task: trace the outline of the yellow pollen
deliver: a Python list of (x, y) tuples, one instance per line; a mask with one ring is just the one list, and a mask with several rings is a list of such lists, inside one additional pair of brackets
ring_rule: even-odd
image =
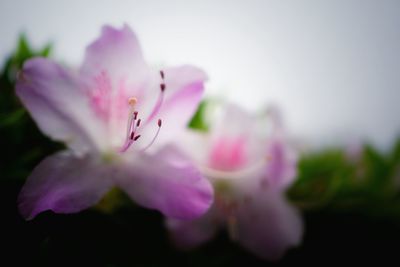
[(137, 102), (137, 98), (133, 97), (129, 98), (128, 101), (129, 105), (134, 106)]

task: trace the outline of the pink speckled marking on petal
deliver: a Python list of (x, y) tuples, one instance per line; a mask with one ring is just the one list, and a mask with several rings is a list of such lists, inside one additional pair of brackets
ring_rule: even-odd
[(231, 152), (229, 156), (229, 162), (232, 167), (233, 165), (235, 169), (238, 168), (243, 167), (247, 162), (246, 139), (242, 137), (241, 137), (233, 141), (231, 148)]
[(95, 112), (99, 117), (105, 121), (107, 121), (110, 119), (111, 107), (112, 86), (110, 78), (107, 72), (103, 70), (98, 75), (93, 78), (94, 82), (94, 89), (88, 90), (89, 97), (91, 106)]
[(128, 88), (125, 77), (124, 79), (123, 77), (119, 82), (116, 94), (114, 98), (113, 108), (115, 109), (114, 117), (115, 115), (117, 119), (126, 119), (129, 109), (128, 99), (133, 96), (128, 95)]
[(90, 104), (97, 116), (106, 122), (108, 122), (113, 119), (121, 119), (126, 120), (128, 113), (129, 109), (128, 100), (130, 96), (127, 92), (129, 91), (126, 82), (126, 78), (121, 78), (118, 83), (117, 87), (113, 87), (110, 77), (107, 71), (103, 70), (98, 75), (93, 78), (93, 88), (87, 90), (90, 101)]

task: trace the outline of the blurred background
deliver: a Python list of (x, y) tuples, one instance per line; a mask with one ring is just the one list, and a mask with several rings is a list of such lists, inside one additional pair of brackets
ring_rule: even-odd
[[(0, 208), (2, 215), (0, 232), (1, 266), (11, 259), (15, 266), (170, 266), (262, 266), (273, 265), (290, 266), (301, 263), (322, 264), (328, 262), (339, 264), (369, 262), (383, 263), (397, 261), (400, 236), (400, 121), (400, 74), (400, 0), (354, 0), (319, 1), (315, 0), (245, 1), (155, 1), (104, 1), (0, 0), (0, 135)], [(232, 100), (254, 111), (272, 103), (280, 107), (291, 135), (311, 149), (300, 156), (298, 180), (288, 192), (289, 199), (304, 212), (305, 232), (302, 246), (292, 250), (278, 263), (265, 262), (255, 257), (230, 241), (223, 231), (216, 240), (195, 251), (181, 252), (170, 246), (161, 215), (135, 206), (122, 195), (112, 192), (98, 207), (73, 215), (59, 215), (47, 211), (28, 223), (18, 215), (16, 200), (19, 190), (34, 166), (46, 156), (63, 147), (43, 137), (14, 95), (15, 73), (26, 59), (36, 55), (47, 56), (70, 65), (80, 64), (86, 45), (97, 37), (103, 24), (118, 26), (128, 23), (138, 35), (147, 60), (156, 65), (194, 64), (206, 70), (209, 75), (206, 94)]]

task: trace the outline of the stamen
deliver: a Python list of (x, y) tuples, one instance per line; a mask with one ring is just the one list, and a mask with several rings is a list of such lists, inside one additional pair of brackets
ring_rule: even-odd
[[(141, 119), (136, 120), (138, 121), (135, 120), (138, 118), (138, 112), (135, 112), (134, 115), (134, 120), (132, 124), (131, 131), (136, 132), (136, 131), (139, 126), (141, 122)], [(135, 121), (137, 122), (135, 124)]]
[[(138, 101), (136, 97), (131, 97), (127, 100), (130, 107), (126, 138), (125, 144), (123, 146), (120, 150), (120, 152), (124, 152), (131, 146), (133, 142), (137, 141), (140, 137), (140, 135), (135, 136), (137, 129), (141, 124), (141, 120), (138, 116), (138, 111), (134, 109)], [(146, 125), (149, 122), (158, 114), (163, 103), (164, 98), (164, 94), (166, 87), (164, 80), (165, 76), (164, 77), (164, 72), (160, 69), (160, 74), (162, 81), (160, 84), (160, 93), (158, 99), (148, 117), (145, 122)], [(151, 141), (142, 151), (147, 150), (155, 141), (160, 131), (162, 123), (161, 118), (157, 122), (158, 127), (157, 131), (155, 135)]]
[(128, 99), (128, 103), (130, 107), (129, 113), (129, 117), (127, 127), (127, 131), (126, 138), (128, 139), (133, 129), (134, 123), (135, 119), (136, 120), (138, 113), (139, 112), (135, 111), (135, 106), (137, 102), (137, 98), (133, 97), (132, 97)]
[(133, 142), (137, 141), (141, 136), (142, 135), (139, 135), (135, 136), (135, 133), (136, 132), (132, 131), (129, 137), (126, 141), (122, 148), (118, 151), (121, 153), (123, 153), (127, 151), (130, 146), (131, 146)]
[(158, 113), (163, 103), (164, 98), (164, 94), (166, 87), (166, 85), (164, 81), (164, 73), (161, 69), (160, 71), (160, 75), (162, 80), (162, 82), (160, 85), (160, 92), (159, 97), (151, 112), (146, 121), (146, 123), (150, 122)]
[(146, 150), (153, 145), (153, 144), (157, 138), (159, 134), (162, 124), (162, 120), (160, 119), (159, 118), (157, 123), (158, 127), (158, 128), (156, 133), (152, 140), (150, 142), (146, 147), (141, 150), (142, 152)]
[(125, 152), (137, 138), (135, 136), (135, 132), (137, 127), (134, 126), (138, 125), (135, 123), (139, 112), (134, 110), (137, 100), (135, 97), (132, 97), (128, 99), (128, 103), (130, 106), (129, 117), (128, 121), (126, 139), (125, 143), (121, 149), (120, 148), (120, 152)]
[(147, 119), (147, 122), (151, 121), (158, 113), (162, 105), (164, 98), (165, 86), (163, 90), (162, 85), (161, 83), (160, 88), (161, 88), (160, 92), (159, 97), (152, 111)]

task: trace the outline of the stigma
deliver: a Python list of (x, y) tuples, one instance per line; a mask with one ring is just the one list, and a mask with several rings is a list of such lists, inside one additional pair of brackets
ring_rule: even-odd
[(137, 98), (133, 97), (130, 97), (128, 100), (128, 104), (132, 107), (134, 107), (135, 106), (137, 102)]

